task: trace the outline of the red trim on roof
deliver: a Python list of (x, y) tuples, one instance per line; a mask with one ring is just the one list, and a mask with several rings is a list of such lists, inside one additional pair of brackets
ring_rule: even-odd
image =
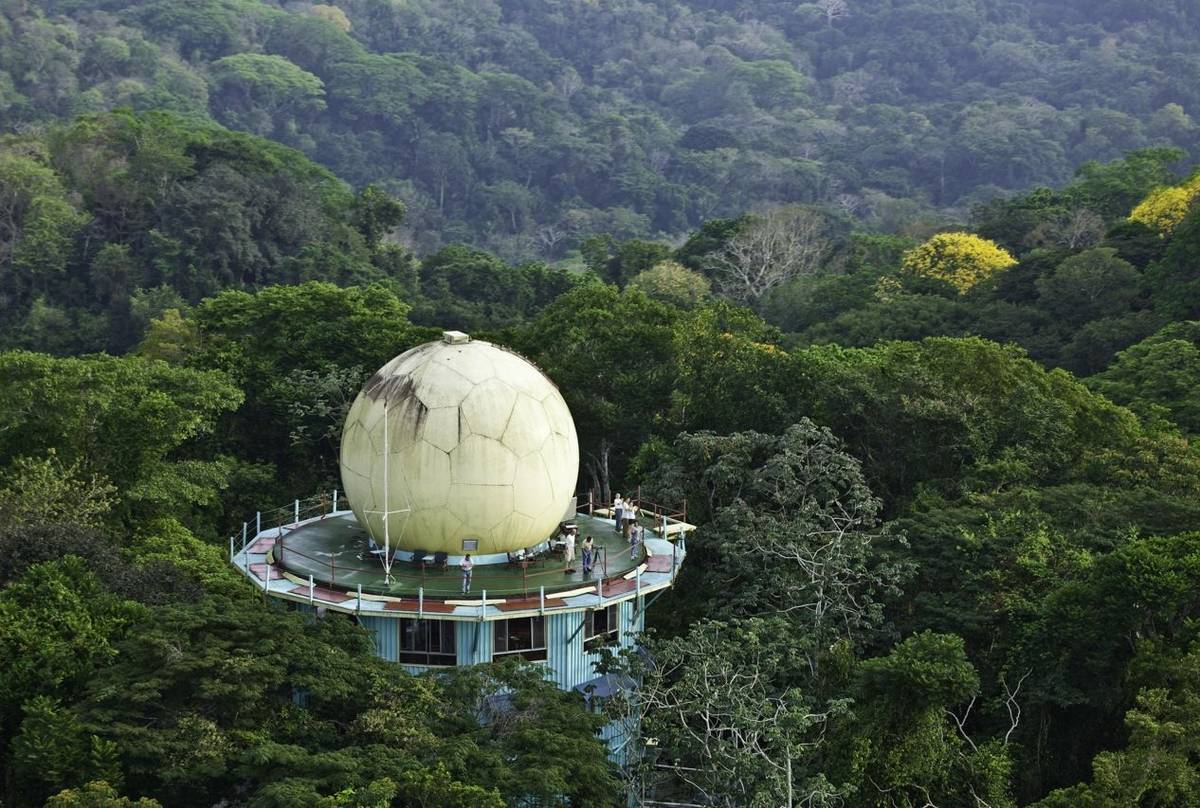
[[(416, 599), (402, 599), (398, 601), (389, 601), (385, 602), (385, 610), (392, 611), (404, 611), (417, 612), (419, 608), (419, 601)], [(456, 607), (442, 602), (426, 599), (423, 604), (423, 612), (439, 613), (453, 613)]]
[[(355, 598), (345, 593), (319, 586), (315, 586), (311, 591), (312, 596), (315, 600), (319, 600), (336, 603), (342, 603)], [(310, 588), (306, 585), (299, 585), (290, 590), (291, 593), (309, 596), (310, 592)]]
[[(522, 611), (538, 609), (542, 606), (540, 597), (535, 596), (524, 598), (506, 598), (504, 603), (499, 605), (498, 609), (505, 612), (514, 611)], [(562, 608), (566, 606), (565, 600), (556, 598), (547, 597), (545, 601), (546, 608)]]
[(249, 570), (260, 580), (264, 580), (268, 574), (270, 580), (278, 580), (284, 577), (282, 573), (273, 566), (263, 563), (250, 564)]

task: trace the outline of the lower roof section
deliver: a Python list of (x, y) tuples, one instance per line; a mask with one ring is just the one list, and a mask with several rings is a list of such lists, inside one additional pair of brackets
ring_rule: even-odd
[(231, 541), (231, 562), (269, 596), (348, 614), (454, 620), (501, 620), (528, 614), (596, 609), (670, 588), (686, 556), (686, 534), (693, 527), (674, 520), (644, 525), (644, 540), (633, 546), (616, 531), (612, 519), (580, 513), (575, 519), (581, 536), (592, 535), (598, 549), (593, 570), (584, 575), (578, 545), (574, 562), (569, 564), (559, 555), (545, 553), (533, 561), (474, 566), (469, 593), (462, 594), (462, 573), (455, 565), (444, 568), (430, 560), (420, 567), (408, 561), (392, 563), (391, 575), (385, 575), (377, 553), (373, 553), (351, 511), (339, 511), (264, 531), (241, 542), (241, 550)]

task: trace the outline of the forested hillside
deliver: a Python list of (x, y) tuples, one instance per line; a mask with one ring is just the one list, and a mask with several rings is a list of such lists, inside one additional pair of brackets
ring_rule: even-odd
[(815, 3), (657, 0), (453, 0), (348, 0), (334, 5), (233, 0), (118, 2), (110, 0), (44, 0), (6, 3), (0, 11), (0, 120), (8, 132), (118, 106), (171, 110), (196, 120), (209, 119), (294, 146), (359, 189), (375, 182), (409, 205), (406, 237), (425, 251), (451, 241), (469, 241), (510, 259), (563, 257), (589, 235), (680, 236), (707, 220), (785, 202), (818, 203), (888, 231), (919, 228), (1000, 192), (1067, 182), (1078, 165), (1150, 145), (1175, 145), (1195, 156), (1200, 132), (1191, 117), (1200, 103), (1200, 61), (1192, 47), (1199, 11), (1187, 0), (1062, 0), (819, 0)]
[[(1200, 10), (1189, 0), (820, 0), (810, 3), (656, 0), (350, 0), (327, 5), (229, 0), (0, 2), (0, 805), (61, 807), (618, 808), (633, 794), (677, 804), (830, 808), (1172, 808), (1200, 805), (1200, 144)], [(688, 558), (676, 586), (655, 604), (638, 652), (608, 654), (602, 670), (636, 683), (597, 706), (553, 687), (536, 664), (481, 666), (416, 677), (376, 657), (367, 632), (332, 613), (321, 620), (272, 605), (226, 562), (227, 540), (253, 512), (338, 487), (337, 449), (348, 404), (376, 367), (447, 328), (465, 329), (527, 355), (558, 385), (578, 426), (582, 491), (631, 490), (689, 506)], [(618, 768), (595, 733), (608, 720), (627, 721), (642, 753)]]

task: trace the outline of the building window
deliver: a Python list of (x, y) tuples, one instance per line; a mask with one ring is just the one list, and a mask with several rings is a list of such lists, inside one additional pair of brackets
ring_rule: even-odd
[(585, 648), (590, 651), (602, 646), (616, 644), (619, 639), (619, 605), (610, 605), (605, 608), (589, 611), (586, 618), (585, 639)]
[(455, 622), (446, 620), (425, 620), (402, 618), (399, 621), (400, 643), (400, 663), (436, 666), (452, 666), (456, 665)]
[(547, 659), (545, 635), (545, 617), (537, 616), (494, 621), (494, 645), (493, 658), (520, 657), (529, 661), (543, 661)]

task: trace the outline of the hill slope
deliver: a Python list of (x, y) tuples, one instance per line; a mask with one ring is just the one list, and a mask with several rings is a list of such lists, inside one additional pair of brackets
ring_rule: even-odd
[(423, 249), (452, 240), (473, 240), (509, 257), (561, 257), (589, 233), (608, 232), (620, 238), (685, 232), (704, 220), (778, 202), (829, 203), (889, 228), (902, 227), (927, 206), (957, 209), (1002, 190), (1065, 182), (1078, 165), (1149, 145), (1176, 145), (1196, 153), (1200, 132), (1190, 118), (1200, 104), (1200, 13), (1188, 2), (981, 0), (820, 0), (816, 3), (654, 0), (449, 0), (347, 0), (335, 6), (234, 0), (115, 2), (111, 0), (47, 0), (5, 6), (0, 15), (0, 117), (8, 130), (108, 107), (167, 108), (292, 144), (355, 185), (378, 182), (407, 200), (413, 237)]

